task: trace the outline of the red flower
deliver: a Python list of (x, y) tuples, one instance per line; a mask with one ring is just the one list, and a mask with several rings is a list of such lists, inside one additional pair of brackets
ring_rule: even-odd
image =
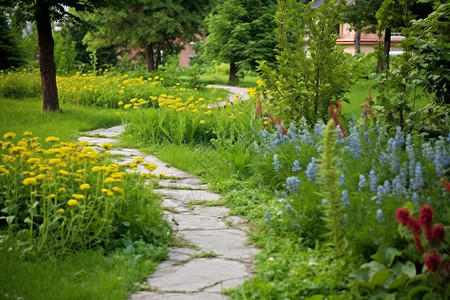
[(347, 138), (348, 136), (345, 130), (342, 125), (341, 125), (337, 116), (335, 112), (334, 111), (335, 106), (334, 105), (330, 105), (329, 108), (331, 117), (334, 121), (336, 126), (339, 126), (339, 128), (343, 135), (343, 138)]
[(431, 229), (432, 222), (433, 218), (433, 209), (429, 206), (426, 204), (420, 209), (419, 214), (420, 224), (423, 226), (427, 229)]
[(286, 136), (287, 134), (287, 130), (284, 128), (282, 128), (281, 131), (283, 136)]
[(420, 241), (420, 236), (416, 234), (414, 234), (414, 241), (417, 249), (420, 255), (422, 255), (424, 252), (423, 248)]
[(443, 178), (440, 179), (441, 181), (445, 186), (448, 192), (450, 192), (450, 182), (446, 180)]
[(441, 259), (438, 253), (434, 249), (429, 253), (428, 253), (424, 260), (424, 262), (430, 272), (433, 273), (438, 269), (441, 264)]
[(433, 241), (438, 243), (444, 240), (445, 238), (445, 230), (442, 224), (436, 223), (438, 224), (435, 224), (432, 231)]
[(401, 207), (397, 209), (395, 213), (397, 220), (404, 226), (406, 226), (408, 223), (410, 215), (409, 211)]
[(338, 105), (337, 110), (338, 115), (340, 116), (341, 115), (341, 111), (342, 103), (338, 101), (336, 101), (337, 105)]
[(420, 222), (419, 220), (414, 218), (415, 217), (409, 216), (408, 223), (408, 224), (412, 231), (414, 235), (420, 235), (422, 231), (421, 229)]
[(277, 117), (276, 116), (277, 125), (281, 125), (281, 119)]

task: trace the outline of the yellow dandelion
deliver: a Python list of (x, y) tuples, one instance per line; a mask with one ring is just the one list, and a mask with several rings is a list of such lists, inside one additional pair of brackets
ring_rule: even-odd
[(103, 169), (99, 166), (94, 166), (93, 168), (92, 166), (92, 171), (95, 172), (101, 172), (102, 170)]
[(145, 170), (146, 169), (150, 171), (152, 171), (156, 169), (157, 167), (157, 165), (155, 164), (146, 164), (145, 166)]
[(91, 144), (87, 141), (81, 141), (79, 142), (78, 142), (77, 146), (82, 147), (88, 146)]
[(47, 176), (46, 174), (38, 174), (36, 177), (36, 179), (41, 180), (45, 179)]
[(59, 170), (58, 173), (62, 174), (60, 175), (65, 175), (66, 176), (70, 174), (68, 171), (63, 170)]
[(55, 165), (60, 163), (63, 161), (59, 158), (52, 158), (54, 159), (49, 159), (49, 160), (48, 164), (51, 165)]
[(100, 146), (105, 149), (107, 150), (112, 148), (111, 147), (114, 145), (111, 143), (105, 143)]
[(199, 120), (201, 121), (198, 123), (203, 124), (205, 123), (205, 120)]
[(118, 104), (119, 106), (123, 105), (123, 101), (119, 101)]
[(29, 131), (25, 131), (23, 134), (23, 136), (31, 136), (32, 134), (33, 133)]
[(70, 199), (67, 203), (68, 205), (72, 207), (74, 206), (78, 206), (80, 204), (77, 200), (73, 199)]
[(27, 186), (30, 185), (36, 185), (37, 183), (37, 179), (35, 177), (32, 177), (24, 179), (23, 184)]
[(84, 195), (80, 194), (72, 194), (72, 197), (77, 200), (83, 199), (86, 197)]
[(51, 137), (47, 137), (45, 140), (45, 142), (49, 143), (52, 142), (57, 142), (61, 140), (57, 137), (49, 136)]
[(61, 188), (58, 188), (58, 193), (62, 194), (67, 192), (67, 189), (63, 187), (59, 187)]
[(57, 212), (62, 213), (66, 212), (65, 211), (65, 210), (61, 208), (57, 210)]
[(27, 161), (28, 164), (34, 164), (39, 162), (41, 160), (38, 158), (29, 158)]
[(103, 181), (108, 184), (109, 183), (115, 182), (115, 179), (111, 177), (108, 177)]
[(141, 177), (144, 179), (149, 179), (150, 177), (151, 176), (147, 173), (143, 173), (142, 175), (141, 173)]
[(16, 134), (12, 132), (7, 132), (9, 133), (5, 133), (3, 136), (4, 139), (12, 139), (16, 137)]
[(116, 186), (111, 188), (113, 189), (112, 190), (123, 195), (124, 193), (124, 189), (121, 188)]
[(123, 106), (125, 107), (123, 108), (127, 109), (131, 107), (133, 105), (129, 104), (127, 104)]
[(141, 157), (137, 157), (133, 160), (138, 164), (143, 162), (143, 158)]
[(80, 189), (83, 190), (89, 190), (91, 188), (89, 184), (85, 183), (81, 185), (80, 184)]
[(51, 194), (45, 197), (48, 199), (51, 199), (56, 197), (56, 195), (55, 194)]
[(167, 175), (166, 175), (162, 173), (161, 173), (157, 176), (160, 178), (167, 178)]

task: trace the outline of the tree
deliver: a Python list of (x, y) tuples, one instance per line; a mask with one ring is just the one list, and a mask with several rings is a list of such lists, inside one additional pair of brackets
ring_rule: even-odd
[(81, 21), (64, 9), (69, 6), (74, 8), (78, 11), (88, 11), (98, 7), (109, 5), (115, 5), (116, 1), (97, 0), (93, 1), (73, 0), (3, 0), (0, 8), (4, 7), (14, 9), (13, 19), (17, 22), (27, 20), (36, 22), (38, 36), (39, 52), (39, 63), (40, 69), (43, 100), (43, 111), (60, 111), (56, 81), (56, 69), (54, 57), (54, 42), (52, 34), (52, 20), (65, 20)]
[(180, 42), (194, 39), (195, 34), (200, 33), (202, 28), (203, 20), (209, 6), (209, 0), (194, 0), (188, 1), (178, 0), (166, 1), (144, 0), (133, 0), (119, 11), (110, 8), (100, 10), (88, 17), (93, 23), (96, 29), (88, 34), (84, 39), (88, 44), (90, 50), (96, 50), (100, 47), (107, 45), (114, 44), (144, 49), (147, 68), (148, 72), (155, 70), (161, 62), (161, 50), (166, 54), (180, 50)]
[(360, 54), (360, 43), (361, 33), (367, 31), (374, 31), (374, 26), (377, 22), (375, 15), (376, 12), (380, 7), (383, 0), (354, 0), (351, 4), (346, 7), (343, 18), (346, 23), (350, 24), (355, 31), (355, 52)]
[(205, 48), (205, 55), (212, 60), (216, 60), (230, 64), (229, 82), (236, 81), (238, 73), (244, 70), (253, 68), (258, 65), (257, 61), (264, 61), (274, 62), (275, 58), (275, 53), (276, 39), (273, 32), (276, 26), (273, 20), (276, 9), (276, 0), (222, 0), (206, 18), (207, 29), (209, 34), (204, 46)]
[(312, 2), (306, 5), (294, 0), (280, 0), (276, 16), (278, 44), (278, 51), (276, 68), (270, 68), (264, 63), (260, 64), (261, 76), (265, 82), (262, 91), (269, 100), (280, 117), (298, 122), (304, 117), (310, 126), (314, 126), (319, 119), (327, 124), (330, 114), (330, 105), (336, 105), (338, 101), (345, 100), (344, 95), (353, 82), (357, 79), (355, 64), (350, 55), (344, 53), (342, 48), (336, 45), (337, 35), (335, 30), (342, 8), (341, 1), (325, 0), (316, 10), (312, 10)]
[(17, 67), (21, 65), (24, 61), (19, 47), (9, 25), (8, 24), (7, 19), (4, 13), (0, 10), (0, 58), (1, 56), (0, 65), (0, 70), (7, 69), (13, 67)]

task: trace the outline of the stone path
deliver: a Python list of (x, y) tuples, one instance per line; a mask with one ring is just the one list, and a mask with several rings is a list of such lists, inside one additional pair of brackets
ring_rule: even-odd
[(227, 102), (233, 102), (235, 98), (236, 93), (237, 94), (239, 95), (239, 99), (244, 100), (249, 99), (250, 97), (247, 93), (248, 88), (224, 85), (207, 85), (207, 87), (211, 87), (214, 86), (215, 88), (222, 89), (229, 91), (228, 101), (223, 101), (213, 105), (216, 106), (225, 106)]
[[(238, 216), (229, 216), (229, 209), (221, 205), (222, 201), (220, 195), (208, 191), (208, 185), (202, 183), (197, 177), (167, 165), (153, 156), (144, 154), (135, 149), (123, 148), (110, 150), (111, 154), (119, 155), (115, 162), (119, 164), (134, 162), (135, 157), (142, 157), (144, 162), (153, 163), (159, 166), (150, 173), (158, 175), (162, 172), (170, 178), (158, 181), (161, 188), (153, 191), (162, 194), (162, 206), (166, 209), (165, 218), (170, 222), (177, 241), (176, 246), (169, 250), (168, 259), (159, 265), (154, 274), (147, 278), (146, 282), (149, 286), (149, 291), (142, 291), (130, 296), (130, 300), (158, 299), (179, 300), (190, 299), (203, 300), (228, 299), (221, 291), (237, 287), (253, 274), (253, 258), (260, 250), (248, 244), (248, 238), (246, 233), (248, 229), (245, 221)], [(99, 129), (87, 132), (88, 136), (77, 138), (90, 142), (93, 147), (100, 146), (104, 143), (118, 143), (117, 137), (124, 131), (124, 126), (116, 126), (108, 129)], [(139, 165), (138, 172), (149, 173), (143, 166)]]

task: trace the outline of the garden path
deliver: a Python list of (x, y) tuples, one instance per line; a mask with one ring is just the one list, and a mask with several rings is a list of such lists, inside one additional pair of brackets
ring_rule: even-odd
[(247, 100), (251, 97), (247, 94), (248, 88), (234, 86), (222, 85), (207, 85), (207, 87), (211, 87), (214, 86), (215, 88), (228, 90), (227, 91), (229, 92), (228, 101), (223, 101), (213, 105), (218, 106), (225, 106), (227, 102), (231, 102), (235, 99), (235, 95), (239, 95), (239, 99), (243, 100)]
[[(134, 148), (111, 149), (111, 154), (117, 155), (116, 163), (121, 164), (133, 162), (135, 157), (142, 157), (144, 162), (153, 163), (159, 166), (151, 173), (157, 175), (162, 173), (170, 177), (159, 181), (161, 188), (153, 191), (162, 194), (162, 205), (165, 210), (165, 219), (170, 222), (177, 241), (175, 246), (169, 249), (168, 259), (159, 264), (155, 272), (146, 279), (150, 291), (141, 291), (130, 296), (130, 300), (158, 299), (186, 299), (207, 300), (228, 299), (221, 291), (237, 287), (252, 275), (254, 266), (253, 257), (260, 251), (255, 247), (248, 244), (248, 238), (246, 232), (248, 228), (246, 222), (238, 216), (229, 216), (229, 209), (224, 206), (220, 195), (208, 191), (208, 185), (202, 183), (197, 177), (167, 165), (152, 155), (145, 155)], [(100, 146), (104, 143), (116, 143), (120, 141), (116, 138), (124, 131), (124, 126), (117, 126), (107, 129), (99, 129), (88, 132), (86, 136), (77, 139), (91, 142), (91, 146)], [(143, 166), (139, 164), (138, 173), (149, 173)], [(192, 205), (201, 201), (201, 205)]]

